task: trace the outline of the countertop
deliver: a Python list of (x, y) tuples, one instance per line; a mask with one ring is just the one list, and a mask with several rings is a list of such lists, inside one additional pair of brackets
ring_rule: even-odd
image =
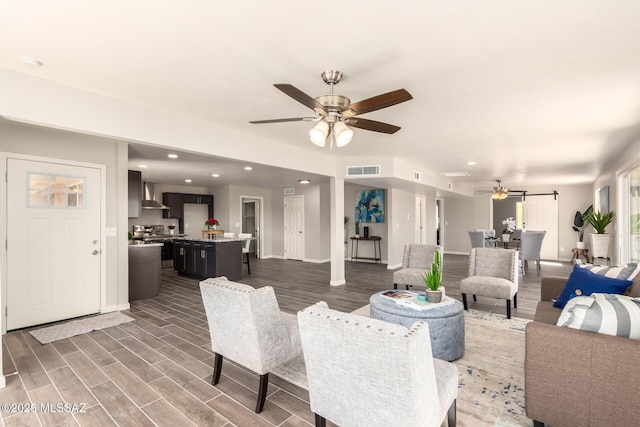
[(136, 247), (134, 248), (149, 247), (160, 247), (164, 245), (163, 243), (147, 243), (140, 241), (135, 241), (131, 240), (133, 241), (129, 241), (129, 247), (131, 248)]

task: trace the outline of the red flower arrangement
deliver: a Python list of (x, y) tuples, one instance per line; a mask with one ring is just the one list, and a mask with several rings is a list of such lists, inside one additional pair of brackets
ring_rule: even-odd
[(210, 226), (215, 226), (219, 225), (219, 221), (217, 219), (213, 218), (210, 218), (205, 221), (205, 225)]

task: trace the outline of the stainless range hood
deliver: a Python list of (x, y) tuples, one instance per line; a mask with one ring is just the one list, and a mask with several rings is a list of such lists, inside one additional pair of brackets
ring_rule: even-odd
[(144, 182), (143, 186), (144, 192), (144, 197), (142, 201), (142, 209), (154, 209), (159, 210), (164, 209), (168, 209), (170, 208), (155, 200), (155, 188), (153, 183)]

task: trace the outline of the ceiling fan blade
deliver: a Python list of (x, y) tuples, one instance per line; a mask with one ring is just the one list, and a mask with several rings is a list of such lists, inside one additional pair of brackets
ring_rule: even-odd
[(292, 85), (288, 84), (274, 84), (274, 86), (295, 100), (301, 103), (309, 108), (313, 110), (319, 110), (327, 112), (326, 108), (315, 99), (298, 89)]
[(385, 123), (372, 120), (355, 117), (351, 117), (344, 120), (347, 125), (358, 128), (371, 131), (379, 132), (383, 133), (392, 134), (396, 132), (401, 129), (400, 127), (393, 125)]
[(399, 89), (394, 91), (372, 97), (349, 105), (343, 109), (342, 114), (346, 116), (352, 116), (366, 113), (388, 107), (413, 99), (412, 95), (404, 89)]
[(263, 120), (253, 121), (249, 121), (249, 123), (254, 124), (279, 123), (282, 122), (307, 121), (316, 121), (320, 119), (316, 117), (298, 117), (296, 118), (291, 118), (273, 119)]

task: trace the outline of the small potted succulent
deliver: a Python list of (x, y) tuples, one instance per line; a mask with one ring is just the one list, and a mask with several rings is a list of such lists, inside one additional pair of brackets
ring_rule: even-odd
[(442, 279), (442, 257), (440, 251), (436, 250), (434, 254), (434, 260), (429, 270), (425, 271), (425, 273), (422, 277), (424, 282), (427, 287), (426, 295), (427, 299), (430, 303), (438, 303), (442, 301), (443, 297), (444, 289), (441, 285)]
[(169, 234), (172, 235), (173, 235), (175, 231), (174, 232), (175, 228), (175, 224), (170, 224), (169, 226), (168, 224)]

